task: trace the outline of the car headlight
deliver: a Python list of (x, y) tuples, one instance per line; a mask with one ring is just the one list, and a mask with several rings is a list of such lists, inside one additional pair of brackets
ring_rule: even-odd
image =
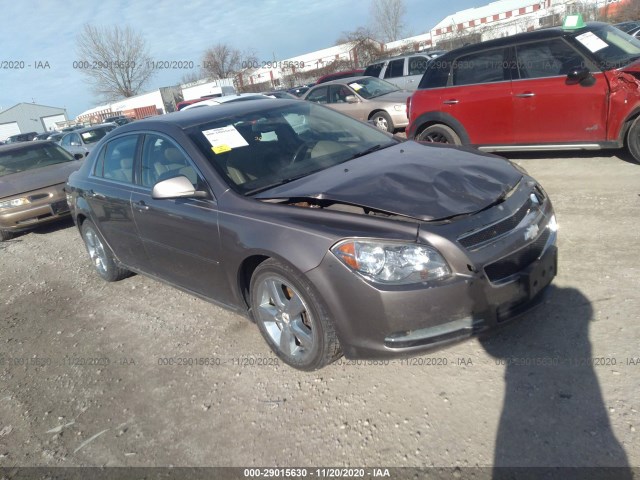
[(21, 198), (14, 199), (0, 202), (0, 209), (11, 208), (17, 207), (29, 204), (31, 203), (29, 199), (25, 197), (21, 197)]
[(395, 111), (402, 111), (406, 109), (406, 105), (394, 105), (394, 107), (393, 107)]
[(444, 278), (452, 273), (447, 263), (440, 253), (432, 247), (414, 243), (406, 243), (369, 240), (344, 240), (331, 247), (332, 253), (340, 260), (351, 269), (376, 282), (388, 284), (404, 284), (419, 283)]

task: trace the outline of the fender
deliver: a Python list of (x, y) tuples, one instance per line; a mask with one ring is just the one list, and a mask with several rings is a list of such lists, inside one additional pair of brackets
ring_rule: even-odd
[(454, 117), (447, 113), (436, 111), (423, 113), (419, 116), (411, 123), (407, 132), (407, 139), (415, 139), (416, 133), (419, 129), (426, 124), (432, 124), (439, 123), (444, 124), (453, 129), (460, 138), (463, 145), (470, 145), (471, 143), (470, 139), (466, 130), (460, 122)]

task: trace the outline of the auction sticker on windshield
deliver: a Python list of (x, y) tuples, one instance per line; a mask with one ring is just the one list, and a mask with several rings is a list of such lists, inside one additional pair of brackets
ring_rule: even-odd
[(592, 52), (596, 52), (603, 49), (608, 47), (608, 44), (601, 39), (592, 32), (587, 32), (580, 35), (575, 38), (587, 48)]
[(233, 125), (228, 125), (230, 126), (206, 130), (202, 132), (205, 136), (211, 145), (214, 153), (222, 153), (238, 147), (248, 146), (247, 142), (244, 138)]

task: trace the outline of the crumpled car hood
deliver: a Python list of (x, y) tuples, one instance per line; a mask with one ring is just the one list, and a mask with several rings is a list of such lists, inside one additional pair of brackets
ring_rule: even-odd
[(57, 184), (65, 183), (71, 173), (77, 170), (81, 167), (83, 160), (72, 161), (24, 171), (0, 177), (0, 198), (13, 196)]
[(256, 199), (311, 198), (355, 205), (392, 214), (406, 216), (425, 221), (433, 221), (476, 212), (486, 208), (501, 198), (517, 184), (523, 175), (507, 161), (499, 157), (438, 145), (425, 145), (412, 141), (408, 141), (324, 170), (258, 194)]

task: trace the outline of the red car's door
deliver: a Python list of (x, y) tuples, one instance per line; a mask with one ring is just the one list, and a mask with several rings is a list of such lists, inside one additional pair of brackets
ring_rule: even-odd
[(512, 143), (513, 134), (513, 122), (511, 72), (509, 66), (509, 48), (499, 48), (475, 53), (458, 58), (453, 62), (452, 77), (452, 86), (440, 90), (440, 111), (449, 114), (462, 124), (468, 135), (471, 144), (479, 145)]
[(590, 68), (593, 78), (581, 83), (571, 83), (567, 77), (570, 71), (590, 66), (588, 60), (562, 39), (558, 38), (516, 46), (516, 52), (520, 79), (513, 81), (513, 98), (515, 127), (514, 144), (594, 142), (606, 140), (607, 105), (608, 99), (608, 83), (603, 73), (596, 70), (595, 65)]

